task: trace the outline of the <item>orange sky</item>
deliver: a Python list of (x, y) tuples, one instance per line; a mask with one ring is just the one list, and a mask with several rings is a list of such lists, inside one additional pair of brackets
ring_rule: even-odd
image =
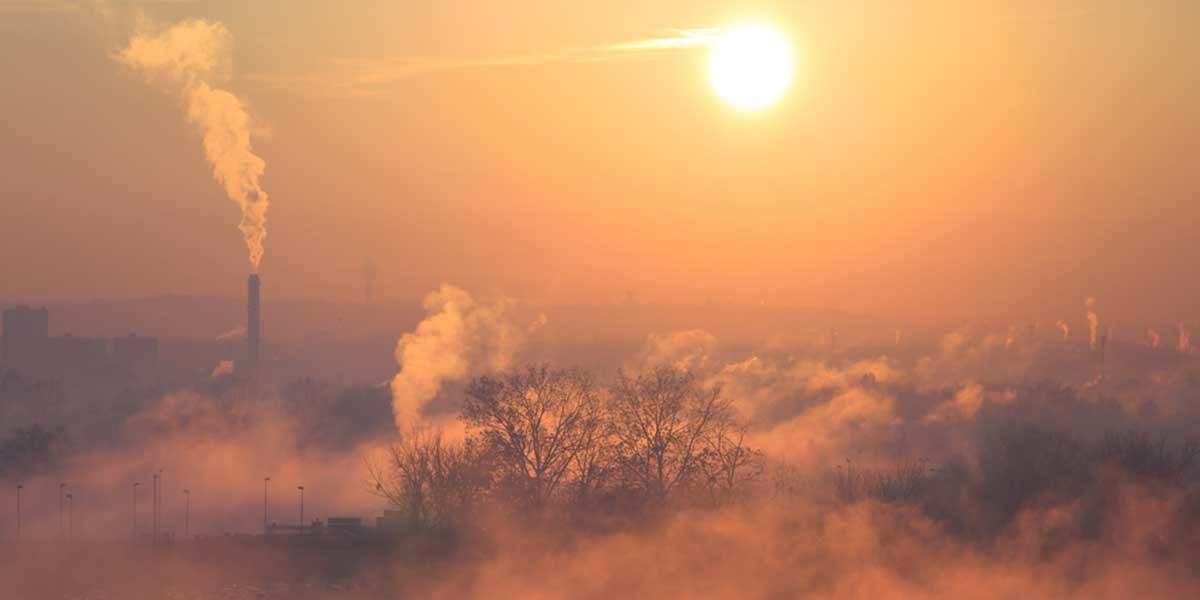
[[(112, 59), (133, 30), (135, 4), (160, 23), (195, 17), (223, 22), (234, 37), (232, 68), (223, 85), (246, 99), (271, 133), (254, 145), (267, 164), (263, 185), (272, 194), (263, 275), (271, 295), (357, 299), (368, 255), (378, 262), (382, 297), (419, 296), (445, 281), (471, 289), (555, 302), (617, 300), (631, 290), (644, 300), (790, 303), (909, 316), (970, 315), (1004, 318), (1073, 311), (1091, 294), (1117, 318), (1200, 319), (1195, 269), (1200, 171), (1189, 164), (1200, 152), (1200, 39), (1194, 33), (1200, 5), (1189, 1), (843, 2), (564, 1), (320, 2), (280, 0), (113, 3), (101, 12), (65, 1), (33, 0), (0, 6), (0, 63), (3, 184), (0, 205), (0, 300), (242, 292), (247, 266), (234, 206), (212, 179), (197, 133), (183, 119), (177, 101), (145, 84)], [(673, 29), (720, 27), (747, 17), (767, 18), (791, 37), (799, 55), (798, 80), (781, 103), (761, 113), (739, 113), (720, 103), (705, 80), (704, 50), (694, 49), (609, 61), (549, 60), (541, 63), (442, 70), (362, 84), (353, 77), (383, 72), (398, 59), (483, 59), (545, 55), (654, 37)]]

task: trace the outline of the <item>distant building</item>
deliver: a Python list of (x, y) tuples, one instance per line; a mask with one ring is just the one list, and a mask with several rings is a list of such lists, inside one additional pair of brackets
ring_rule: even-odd
[(108, 339), (68, 335), (49, 337), (49, 314), (45, 307), (35, 309), (22, 305), (3, 311), (2, 356), (4, 366), (14, 369), (30, 380), (67, 374), (94, 374), (110, 370), (115, 364), (136, 372), (145, 372), (157, 366), (159, 344), (156, 338), (133, 335), (112, 340), (112, 352), (110, 356)]
[(364, 524), (362, 518), (352, 517), (330, 517), (325, 525), (327, 531), (331, 533), (340, 533), (350, 535), (358, 535), (364, 533)]
[(102, 338), (79, 337), (68, 335), (49, 338), (47, 346), (47, 355), (50, 360), (50, 368), (56, 372), (72, 372), (87, 371), (104, 367), (108, 362), (107, 341)]
[(140, 372), (154, 369), (157, 364), (159, 345), (157, 338), (132, 335), (112, 339), (112, 356), (115, 362), (120, 366), (131, 371)]
[(35, 309), (22, 305), (3, 311), (2, 358), (7, 365), (22, 371), (35, 371), (42, 364), (46, 357), (49, 328), (48, 310), (44, 307)]

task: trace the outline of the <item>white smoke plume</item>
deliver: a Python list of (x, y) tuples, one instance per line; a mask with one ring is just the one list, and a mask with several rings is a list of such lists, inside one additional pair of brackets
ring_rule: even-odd
[(537, 317), (531, 322), (527, 328), (527, 332), (532, 333), (546, 326), (548, 322), (548, 318), (545, 313), (539, 313)]
[(1069, 326), (1066, 322), (1062, 320), (1057, 320), (1056, 325), (1062, 333), (1062, 337), (1063, 341), (1068, 341), (1070, 334), (1070, 330)]
[(1161, 342), (1161, 336), (1157, 330), (1153, 329), (1149, 329), (1147, 333), (1150, 339), (1150, 347), (1156, 349), (1160, 348)]
[(268, 198), (259, 181), (265, 170), (265, 161), (252, 151), (251, 140), (258, 128), (242, 100), (230, 92), (213, 86), (229, 56), (232, 35), (221, 23), (190, 19), (163, 29), (150, 28), (134, 35), (125, 48), (115, 55), (116, 60), (143, 75), (147, 81), (180, 98), (183, 103), (187, 120), (200, 130), (207, 159), (212, 166), (214, 178), (224, 186), (226, 195), (241, 208), (240, 230), (249, 251), (249, 261), (254, 272), (258, 271), (262, 260)]
[(247, 329), (245, 325), (238, 325), (222, 333), (216, 337), (216, 341), (236, 340), (245, 338), (247, 334)]
[(1095, 306), (1096, 302), (1094, 297), (1088, 297), (1085, 302), (1086, 316), (1089, 327), (1089, 348), (1094, 351), (1098, 349), (1098, 336), (1099, 318), (1095, 310)]
[(1190, 341), (1190, 331), (1185, 326), (1183, 322), (1179, 322), (1177, 326), (1178, 328), (1178, 352), (1185, 354), (1189, 354), (1193, 352), (1193, 347)]
[(650, 333), (641, 351), (633, 360), (626, 363), (625, 368), (636, 371), (662, 366), (669, 366), (694, 372), (705, 370), (712, 365), (713, 354), (717, 344), (717, 338), (706, 330), (693, 329), (664, 334)]
[(222, 377), (234, 374), (235, 370), (234, 362), (230, 360), (221, 360), (210, 374), (210, 379), (218, 379)]
[(476, 374), (508, 368), (523, 339), (523, 332), (514, 322), (512, 301), (504, 300), (488, 303), (477, 301), (467, 292), (451, 285), (444, 285), (424, 299), (423, 304), (428, 316), (410, 333), (403, 334), (398, 343), (394, 354), (401, 369), (391, 382), (393, 413), (398, 431), (405, 435), (425, 424), (424, 409), (439, 393), (444, 383), (461, 380)]

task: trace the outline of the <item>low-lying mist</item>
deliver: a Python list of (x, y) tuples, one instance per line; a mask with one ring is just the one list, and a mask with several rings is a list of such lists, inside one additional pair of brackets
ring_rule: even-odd
[[(1111, 340), (1097, 317), (1081, 337), (1064, 328), (953, 328), (927, 343), (888, 330), (866, 341), (834, 332), (727, 345), (707, 329), (648, 331), (640, 348), (615, 358), (610, 347), (565, 337), (552, 318), (445, 286), (425, 301), (426, 319), (398, 341), (395, 379), (368, 386), (302, 379), (274, 387), (224, 374), (187, 385), (140, 385), (114, 389), (29, 381), (12, 371), (2, 374), (0, 473), (10, 490), (22, 484), (22, 532), (17, 541), (14, 510), (0, 514), (4, 578), (25, 598), (373, 598), (377, 597), (1010, 598), (1189, 598), (1200, 588), (1200, 373), (1189, 348), (1153, 336), (1141, 345)], [(260, 535), (266, 523), (298, 525), (300, 485), (305, 487), (305, 520), (362, 516), (371, 529), (360, 537)], [(151, 539), (155, 485), (161, 485), (157, 546)], [(60, 493), (70, 493), (72, 505), (60, 510)]]

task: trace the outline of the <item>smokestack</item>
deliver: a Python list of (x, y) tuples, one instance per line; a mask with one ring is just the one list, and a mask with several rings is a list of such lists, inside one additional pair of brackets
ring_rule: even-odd
[(250, 274), (248, 281), (247, 346), (247, 355), (250, 368), (256, 373), (259, 367), (260, 351), (261, 321), (260, 287), (261, 283), (258, 274)]

